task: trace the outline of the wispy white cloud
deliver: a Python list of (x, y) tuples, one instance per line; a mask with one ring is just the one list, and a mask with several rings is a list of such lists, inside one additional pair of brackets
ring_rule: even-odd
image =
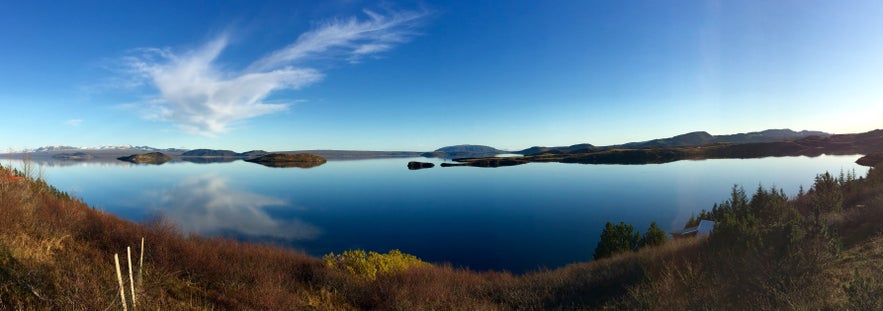
[(187, 132), (211, 136), (228, 131), (235, 122), (285, 110), (295, 101), (270, 103), (264, 101), (272, 92), (287, 89), (296, 90), (321, 80), (324, 76), (318, 69), (310, 68), (309, 61), (316, 59), (338, 59), (356, 63), (366, 57), (390, 50), (396, 45), (406, 42), (415, 34), (414, 29), (420, 19), (426, 16), (426, 12), (389, 12), (385, 15), (365, 10), (367, 19), (352, 18), (343, 20), (333, 20), (318, 24), (316, 28), (301, 35), (292, 43), (252, 62), (242, 70), (231, 70), (217, 64), (218, 58), (230, 42), (225, 34), (194, 50), (178, 53), (168, 49), (149, 48), (136, 50), (138, 54), (125, 59), (131, 79), (125, 79), (128, 87), (149, 86), (159, 91), (156, 98), (142, 104), (145, 118), (173, 122)]
[(82, 119), (71, 119), (64, 121), (65, 126), (66, 125), (75, 127), (80, 125), (83, 121)]
[(276, 67), (285, 64), (294, 64), (319, 55), (328, 56), (344, 55), (349, 61), (357, 61), (365, 56), (389, 50), (396, 44), (407, 42), (410, 37), (416, 34), (414, 28), (420, 19), (426, 16), (426, 12), (396, 12), (385, 16), (365, 9), (365, 14), (370, 17), (366, 20), (360, 20), (354, 17), (346, 20), (334, 20), (320, 24), (317, 29), (300, 35), (295, 42), (256, 61), (248, 68), (253, 71), (258, 71)]

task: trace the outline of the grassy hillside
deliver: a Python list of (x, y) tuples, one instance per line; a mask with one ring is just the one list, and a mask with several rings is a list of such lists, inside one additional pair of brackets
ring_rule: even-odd
[(357, 251), (317, 258), (274, 246), (246, 244), (228, 240), (185, 235), (163, 218), (136, 224), (96, 210), (43, 182), (32, 172), (15, 172), (0, 167), (0, 309), (120, 310), (120, 295), (112, 254), (121, 253), (126, 276), (126, 246), (138, 253), (142, 236), (146, 241), (143, 275), (135, 278), (138, 309), (187, 310), (229, 309), (244, 310), (342, 310), (353, 309), (438, 310), (583, 309), (861, 309), (874, 310), (883, 307), (883, 236), (883, 168), (877, 167), (864, 177), (821, 177), (805, 194), (789, 200), (773, 191), (761, 189), (749, 197), (735, 188), (733, 197), (705, 213), (719, 222), (719, 227), (709, 238), (678, 240), (605, 259), (519, 275), (502, 272), (476, 272), (443, 265), (422, 263), (418, 258), (393, 251), (385, 254)]

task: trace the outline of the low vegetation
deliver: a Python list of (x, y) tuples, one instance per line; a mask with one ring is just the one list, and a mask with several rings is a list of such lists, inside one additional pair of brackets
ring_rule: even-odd
[(375, 280), (378, 275), (386, 275), (402, 272), (412, 268), (432, 266), (413, 255), (403, 253), (398, 250), (392, 250), (385, 254), (381, 254), (373, 251), (367, 252), (363, 250), (349, 250), (337, 255), (333, 253), (322, 256), (326, 266), (334, 270), (346, 272), (355, 276), (369, 280)]
[(346, 310), (369, 309), (396, 310), (625, 309), (681, 310), (686, 309), (831, 309), (876, 310), (883, 306), (883, 235), (883, 167), (876, 167), (865, 176), (821, 174), (808, 190), (790, 199), (779, 190), (759, 188), (750, 195), (735, 187), (729, 199), (698, 216), (718, 222), (710, 237), (660, 241), (653, 227), (640, 237), (627, 230), (629, 249), (598, 260), (517, 275), (505, 272), (477, 272), (441, 264), (429, 264), (395, 249), (385, 254), (358, 250), (316, 258), (279, 247), (242, 243), (225, 239), (183, 234), (175, 225), (159, 217), (137, 224), (93, 209), (80, 200), (47, 185), (31, 167), (16, 171), (0, 167), (0, 309), (120, 310), (120, 294), (112, 254), (125, 254), (127, 246), (139, 247), (140, 238), (146, 239), (143, 276), (135, 289), (139, 309), (184, 310), (232, 309), (243, 310)]

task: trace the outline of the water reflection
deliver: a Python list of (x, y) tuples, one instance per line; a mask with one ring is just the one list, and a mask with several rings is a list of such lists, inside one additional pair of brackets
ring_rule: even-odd
[(187, 162), (199, 164), (225, 163), (233, 162), (238, 160), (241, 158), (225, 157), (181, 157), (179, 160), (183, 162)]
[[(28, 161), (41, 167), (51, 168), (74, 167), (84, 167), (88, 166), (99, 167), (108, 167), (117, 166), (128, 167), (136, 165), (130, 162), (120, 161), (116, 159), (96, 158), (85, 160), (64, 159), (42, 158), (33, 158), (28, 160)], [(19, 159), (14, 159), (7, 162), (13, 162), (20, 166), (23, 160)]]
[(315, 239), (321, 232), (318, 228), (295, 218), (283, 219), (269, 215), (267, 207), (290, 207), (286, 201), (272, 197), (234, 189), (225, 178), (212, 175), (203, 175), (184, 179), (176, 188), (149, 193), (154, 198), (155, 208), (163, 215), (172, 219), (186, 231), (206, 235), (230, 235), (247, 238), (264, 238), (281, 239), (290, 241)]

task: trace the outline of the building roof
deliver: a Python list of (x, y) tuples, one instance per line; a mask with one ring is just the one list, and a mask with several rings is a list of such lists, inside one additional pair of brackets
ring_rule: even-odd
[(715, 222), (708, 220), (701, 220), (698, 226), (687, 228), (677, 232), (672, 232), (672, 235), (677, 236), (693, 236), (691, 235), (700, 236), (705, 236), (709, 234), (714, 228)]
[(710, 233), (714, 228), (715, 222), (708, 220), (700, 220), (700, 222), (698, 226), (697, 227), (697, 235), (700, 236), (704, 236), (710, 234)]

